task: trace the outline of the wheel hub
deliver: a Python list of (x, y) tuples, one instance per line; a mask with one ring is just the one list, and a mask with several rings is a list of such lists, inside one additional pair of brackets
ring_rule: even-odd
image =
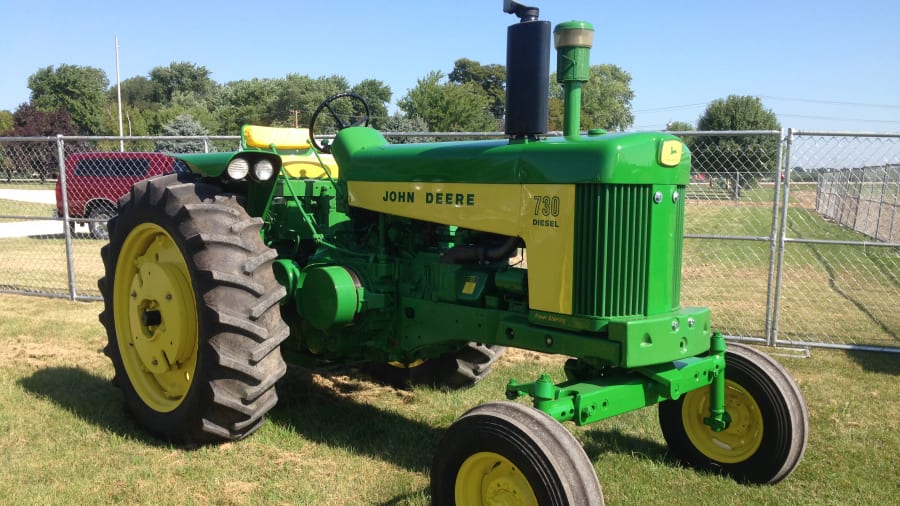
[(538, 502), (531, 486), (521, 470), (505, 457), (493, 452), (479, 452), (468, 457), (461, 466), (456, 481), (456, 496), (458, 504), (478, 504), (488, 506), (517, 506), (532, 505), (536, 506)]
[(192, 383), (197, 360), (197, 314), (193, 291), (187, 266), (180, 250), (166, 231), (155, 224), (145, 223), (134, 229), (125, 240), (120, 254), (115, 281), (115, 313), (118, 342), (125, 369), (137, 393), (148, 405), (159, 411), (166, 412), (176, 408), (187, 393)]
[(742, 462), (754, 455), (761, 445), (764, 425), (760, 409), (753, 396), (737, 383), (726, 380), (725, 403), (727, 414), (731, 421), (728, 427), (721, 431), (714, 431), (702, 421), (709, 416), (709, 392), (704, 389), (692, 391), (685, 396), (682, 414), (685, 431), (697, 449), (710, 458), (723, 463), (735, 463)]

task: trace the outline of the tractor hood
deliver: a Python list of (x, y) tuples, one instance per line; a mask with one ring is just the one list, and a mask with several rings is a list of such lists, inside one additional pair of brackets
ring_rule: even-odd
[(575, 141), (560, 137), (534, 141), (499, 140), (391, 145), (378, 131), (363, 127), (354, 127), (340, 131), (331, 150), (347, 181), (382, 181), (403, 182), (422, 181), (499, 184), (688, 184), (690, 175), (690, 154), (680, 139), (672, 135), (658, 132), (607, 134), (583, 137)]

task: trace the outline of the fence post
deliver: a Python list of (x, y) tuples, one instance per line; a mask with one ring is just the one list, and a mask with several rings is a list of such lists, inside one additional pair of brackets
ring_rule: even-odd
[(791, 149), (793, 141), (794, 131), (789, 128), (787, 138), (785, 150), (785, 158), (788, 162), (785, 170), (785, 182), (782, 200), (781, 210), (782, 210), (778, 236), (778, 252), (775, 276), (776, 278), (773, 305), (773, 312), (771, 330), (767, 338), (767, 344), (771, 346), (776, 346), (779, 332), (781, 302), (783, 283), (784, 260), (785, 252), (786, 233), (788, 221), (790, 186), (789, 182), (791, 177)]
[[(777, 245), (778, 241), (778, 211), (780, 203), (781, 183), (781, 175), (784, 168), (786, 158), (790, 153), (784, 149), (786, 138), (783, 130), (779, 135), (773, 191), (772, 224), (769, 238), (770, 248), (766, 301), (765, 327), (764, 331), (766, 341), (769, 346), (774, 346), (774, 338), (772, 334), (773, 305), (778, 303), (773, 293), (776, 261), (778, 257)], [(785, 186), (789, 181), (785, 176)], [(790, 165), (789, 158), (786, 163)]]
[(63, 223), (69, 290), (69, 299), (74, 301), (77, 295), (76, 290), (76, 283), (74, 269), (74, 262), (72, 237), (68, 204), (68, 192), (66, 182), (65, 157), (64, 143), (63, 136), (58, 134), (57, 137), (57, 148), (61, 196), (63, 200)]

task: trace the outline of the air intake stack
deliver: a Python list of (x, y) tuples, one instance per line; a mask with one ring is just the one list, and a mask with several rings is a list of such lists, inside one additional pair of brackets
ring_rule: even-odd
[(515, 139), (533, 138), (548, 131), (548, 86), (550, 46), (550, 22), (538, 20), (539, 8), (523, 6), (516, 1), (504, 0), (504, 12), (515, 14), (521, 21), (508, 27), (507, 52), (506, 122), (505, 133)]
[(554, 31), (554, 44), (557, 51), (557, 81), (564, 85), (564, 136), (569, 137), (576, 137), (580, 135), (580, 122), (581, 92), (582, 84), (590, 80), (590, 69), (589, 54), (593, 42), (594, 30), (592, 24), (582, 21), (571, 21), (557, 25)]

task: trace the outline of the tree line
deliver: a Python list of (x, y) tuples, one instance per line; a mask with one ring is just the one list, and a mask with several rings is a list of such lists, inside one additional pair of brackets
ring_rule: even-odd
[[(177, 62), (153, 68), (147, 75), (132, 77), (120, 83), (124, 135), (234, 135), (242, 125), (250, 123), (274, 126), (307, 126), (314, 109), (328, 96), (345, 91), (356, 93), (368, 101), (373, 127), (390, 131), (496, 131), (501, 129), (505, 105), (506, 72), (504, 65), (485, 65), (462, 57), (447, 75), (438, 70), (430, 72), (397, 101), (398, 110), (391, 115), (388, 110), (394, 94), (388, 85), (377, 79), (367, 79), (351, 85), (345, 77), (338, 75), (315, 77), (291, 73), (281, 78), (257, 78), (218, 84), (206, 67), (190, 62)], [(118, 135), (118, 90), (100, 68), (63, 64), (40, 69), (29, 77), (30, 101), (21, 105), (14, 111), (0, 111), (0, 136), (89, 135)], [(583, 128), (625, 129), (633, 125), (631, 76), (619, 67), (607, 64), (592, 66), (590, 82), (584, 86)], [(552, 75), (547, 77), (550, 90), (550, 130), (561, 129), (563, 111), (561, 87)], [(172, 132), (173, 127), (192, 130)]]
[[(151, 69), (148, 74), (123, 80), (119, 90), (99, 68), (66, 64), (41, 68), (29, 77), (30, 100), (13, 111), (0, 111), (0, 137), (72, 135), (97, 136), (118, 136), (118, 96), (120, 91), (124, 136), (236, 135), (243, 124), (278, 126), (307, 126), (316, 107), (332, 94), (349, 91), (365, 98), (369, 105), (372, 127), (385, 131), (408, 132), (501, 131), (504, 126), (506, 67), (460, 58), (447, 75), (437, 69), (426, 74), (397, 101), (397, 111), (388, 112), (394, 94), (388, 85), (378, 79), (365, 79), (353, 85), (341, 75), (314, 77), (293, 73), (281, 78), (255, 78), (218, 84), (206, 67), (190, 62), (176, 62)], [(590, 79), (582, 88), (581, 130), (597, 128), (621, 132), (633, 126), (631, 75), (615, 64), (599, 64), (590, 67)], [(736, 173), (751, 165), (770, 171), (774, 167), (775, 141), (769, 138), (687, 137), (686, 142), (694, 154), (696, 171)], [(712, 101), (696, 123), (697, 130), (771, 130), (781, 128), (775, 115), (756, 97), (734, 95)], [(548, 77), (549, 97), (549, 130), (563, 130), (563, 89), (553, 73)], [(694, 130), (694, 124), (680, 121), (668, 124), (668, 131)], [(703, 157), (705, 152), (716, 153), (714, 158)], [(178, 150), (176, 145), (156, 149)], [(37, 160), (31, 165), (44, 166), (44, 161)]]

